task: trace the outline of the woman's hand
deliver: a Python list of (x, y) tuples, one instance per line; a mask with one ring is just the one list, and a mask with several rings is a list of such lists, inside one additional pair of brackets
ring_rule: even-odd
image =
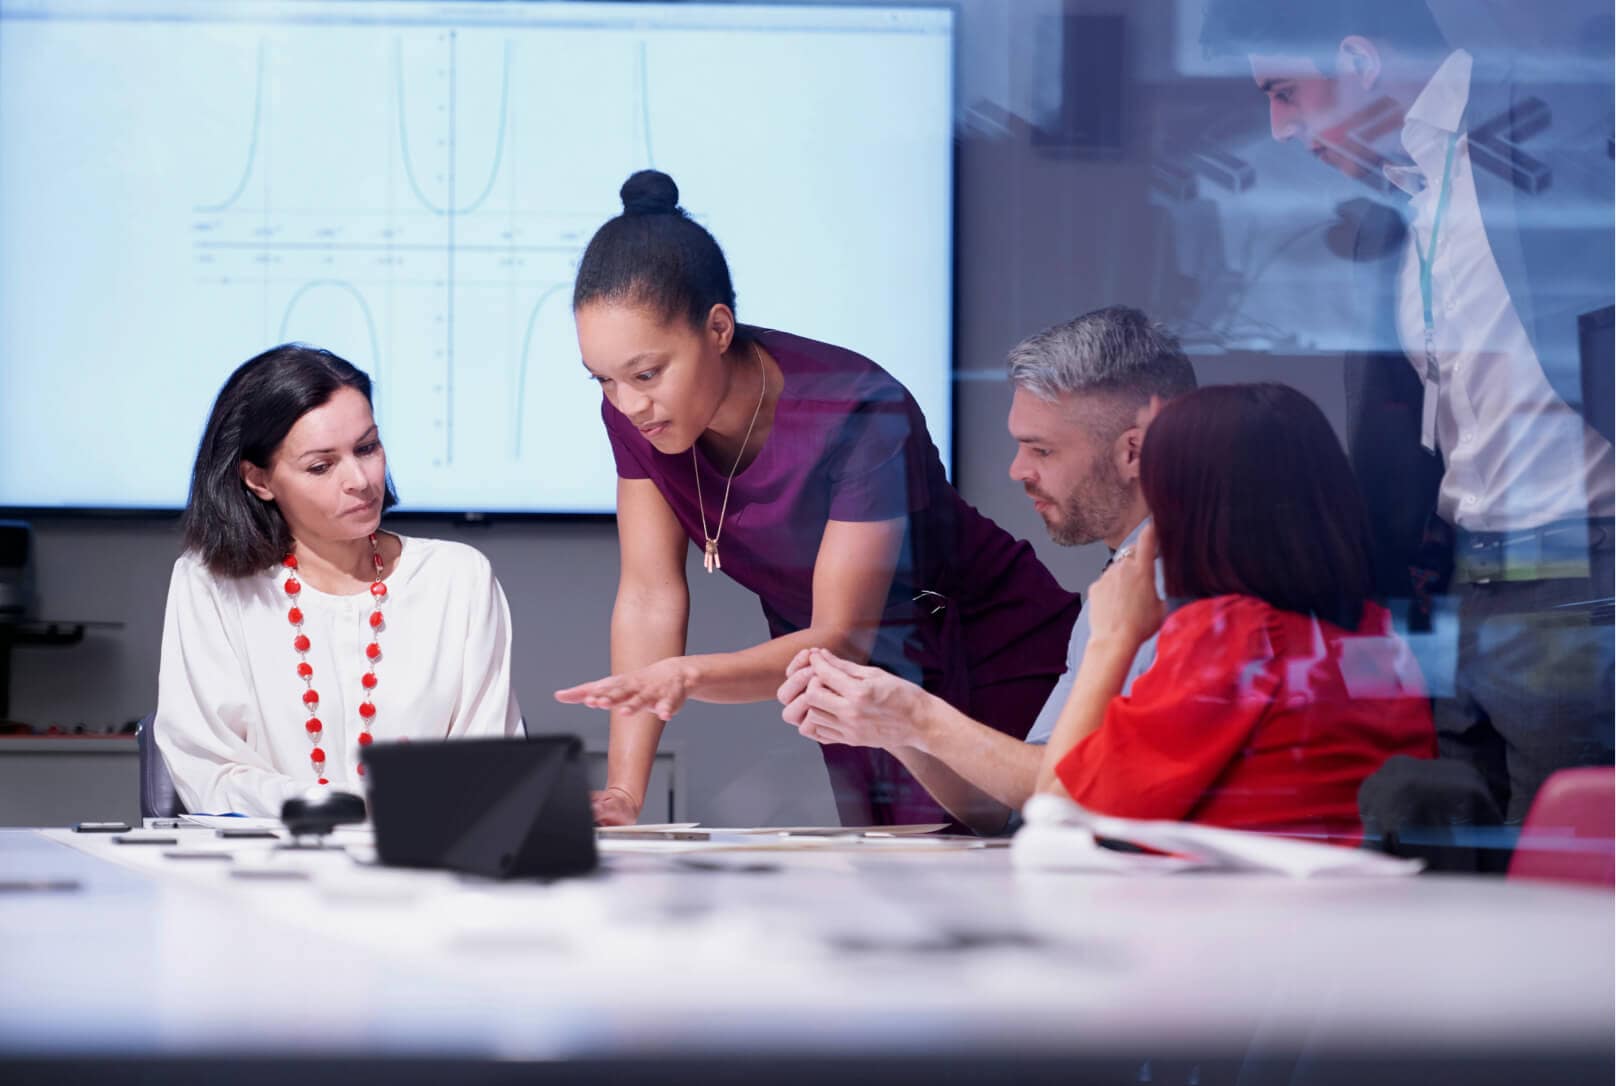
[(815, 648), (801, 651), (788, 668), (788, 677), (776, 696), (784, 706), (782, 717), (804, 736), (822, 744), (838, 744), (889, 749), (919, 745), (919, 719), (927, 693), (918, 686), (877, 668), (849, 663), (825, 649)]
[(1158, 631), (1165, 617), (1165, 605), (1157, 593), (1155, 573), (1157, 546), (1154, 523), (1144, 526), (1134, 547), (1121, 549), (1108, 570), (1090, 587), (1086, 603), (1092, 640), (1108, 640), (1130, 645), (1136, 648)]
[(611, 786), (603, 790), (591, 793), (591, 805), (595, 824), (601, 826), (633, 825), (637, 820), (642, 804), (623, 788)]
[(558, 701), (569, 704), (582, 704), (593, 708), (633, 713), (648, 711), (667, 722), (683, 706), (693, 681), (685, 657), (673, 657), (632, 671), (557, 691), (554, 695)]

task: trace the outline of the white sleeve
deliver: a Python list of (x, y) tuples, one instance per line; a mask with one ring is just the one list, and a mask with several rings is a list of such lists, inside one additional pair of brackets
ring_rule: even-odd
[(175, 565), (167, 602), (161, 648), (158, 701), (153, 727), (157, 746), (169, 769), (178, 795), (190, 812), (278, 817), (284, 800), (301, 793), (310, 782), (298, 782), (276, 770), (265, 755), (253, 749), (246, 740), (249, 729), (263, 726), (249, 697), (253, 684), (239, 656), (225, 616), (225, 606), (210, 576), (187, 558)]
[(521, 713), (511, 682), (511, 621), (507, 599), (486, 558), (476, 551), (476, 559), (469, 598), (462, 663), (461, 688), (447, 737), (492, 737), (521, 735), (523, 728)]

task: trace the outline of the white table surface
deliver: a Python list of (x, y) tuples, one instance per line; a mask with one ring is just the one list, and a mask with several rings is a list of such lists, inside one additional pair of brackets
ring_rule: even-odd
[[(1544, 884), (1436, 877), (1304, 881), (1244, 876), (1113, 877), (1016, 871), (1006, 850), (911, 843), (816, 844), (789, 851), (740, 851), (611, 844), (597, 876), (554, 883), (495, 883), (366, 865), (361, 831), (350, 851), (294, 852), (179, 830), (182, 845), (234, 849), (233, 860), (168, 859), (163, 849), (63, 831), (0, 831), (0, 881), (71, 879), (79, 890), (0, 892), (0, 1058), (405, 1056), (512, 1061), (814, 1057), (1016, 1058), (1060, 1060), (1250, 1059), (1254, 1053), (1480, 1063), (1572, 1057), (1572, 1078), (1610, 1056), (1616, 1009), (1612, 895)], [(290, 882), (232, 874), (237, 868), (302, 870), (308, 877)]]

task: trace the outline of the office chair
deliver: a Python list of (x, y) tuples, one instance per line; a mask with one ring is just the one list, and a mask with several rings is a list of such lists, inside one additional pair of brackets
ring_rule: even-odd
[(138, 723), (136, 732), (140, 782), (140, 804), (142, 817), (168, 818), (187, 813), (179, 798), (170, 773), (157, 746), (153, 732), (154, 714), (149, 714)]
[(1616, 887), (1616, 769), (1606, 767), (1562, 769), (1549, 777), (1537, 794), (1529, 810), (1507, 875), (1512, 879), (1537, 879)]

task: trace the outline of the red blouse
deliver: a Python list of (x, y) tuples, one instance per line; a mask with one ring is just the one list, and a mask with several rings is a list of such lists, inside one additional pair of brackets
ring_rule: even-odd
[(1381, 606), (1368, 603), (1357, 632), (1271, 606), (1254, 597), (1231, 595), (1196, 601), (1170, 614), (1160, 631), (1154, 665), (1137, 679), (1129, 695), (1112, 699), (1101, 726), (1072, 749), (1057, 765), (1057, 775), (1076, 802), (1099, 813), (1130, 818), (1188, 821), (1233, 828), (1356, 840), (1362, 833), (1356, 798), (1360, 784), (1391, 755), (1435, 756), (1435, 738), (1429, 701), (1417, 664)]

